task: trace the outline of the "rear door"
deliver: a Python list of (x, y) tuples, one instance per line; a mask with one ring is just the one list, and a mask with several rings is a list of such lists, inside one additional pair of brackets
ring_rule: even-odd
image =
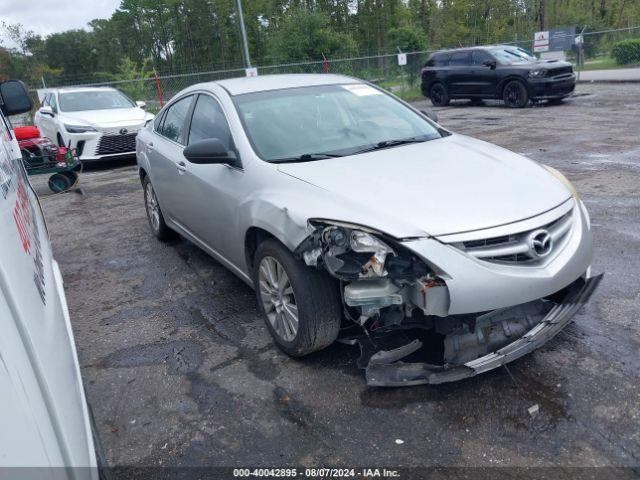
[(150, 178), (164, 216), (179, 226), (183, 226), (184, 219), (180, 217), (179, 213), (185, 210), (184, 204), (187, 200), (181, 187), (184, 170), (185, 160), (182, 154), (187, 137), (187, 123), (195, 96), (191, 94), (178, 99), (168, 106), (159, 125), (154, 127), (153, 141), (147, 144), (150, 167)]
[(449, 81), (449, 91), (450, 95), (459, 96), (463, 96), (469, 93), (469, 85), (472, 81), (471, 72), (471, 56), (470, 51), (458, 51), (452, 53), (448, 63)]

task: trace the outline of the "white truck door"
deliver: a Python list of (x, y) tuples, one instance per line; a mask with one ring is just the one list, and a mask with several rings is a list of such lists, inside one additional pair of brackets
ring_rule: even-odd
[[(19, 148), (7, 121), (0, 112), (0, 333), (0, 429), (0, 467), (89, 467), (89, 478), (97, 478), (96, 461), (87, 408), (60, 274), (57, 265), (53, 259), (46, 227), (37, 198), (30, 185), (22, 164)], [(87, 469), (82, 476), (87, 479)]]

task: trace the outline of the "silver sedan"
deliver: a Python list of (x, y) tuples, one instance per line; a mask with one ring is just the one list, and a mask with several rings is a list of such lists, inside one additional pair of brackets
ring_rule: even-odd
[(195, 243), (253, 287), (268, 328), (278, 346), (291, 356), (302, 356), (328, 346), (336, 339), (361, 346), (361, 362), (370, 385), (408, 385), (452, 381), (496, 368), (535, 349), (558, 333), (592, 294), (602, 276), (591, 276), (592, 236), (588, 213), (577, 192), (560, 172), (496, 146), (450, 132), (420, 112), (370, 83), (339, 75), (277, 75), (252, 78), (239, 78), (195, 85), (179, 92), (137, 136), (137, 157), (151, 231), (160, 240), (170, 239), (176, 232)]

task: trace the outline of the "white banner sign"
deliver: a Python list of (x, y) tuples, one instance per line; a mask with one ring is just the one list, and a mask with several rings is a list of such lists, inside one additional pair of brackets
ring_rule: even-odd
[(533, 52), (544, 52), (549, 51), (549, 31), (543, 31), (541, 32), (536, 32), (534, 35), (534, 41)]
[(403, 66), (407, 64), (407, 56), (405, 53), (401, 53), (397, 55), (398, 64), (399, 66)]
[(247, 77), (257, 77), (258, 75), (258, 69), (255, 67), (251, 67), (253, 68), (247, 68), (245, 69), (245, 73)]

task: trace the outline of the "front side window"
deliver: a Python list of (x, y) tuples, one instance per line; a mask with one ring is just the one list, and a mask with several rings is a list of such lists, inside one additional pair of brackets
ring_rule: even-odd
[(194, 108), (188, 140), (188, 145), (200, 140), (215, 138), (219, 139), (228, 150), (233, 150), (230, 131), (226, 118), (218, 102), (210, 96), (201, 94), (198, 98)]
[(527, 52), (519, 48), (514, 47), (512, 48), (500, 48), (492, 49), (491, 52), (497, 59), (501, 64), (506, 65), (516, 64), (523, 63), (527, 63), (535, 60), (535, 57), (531, 57)]
[(169, 139), (178, 143), (184, 144), (184, 125), (191, 103), (193, 97), (191, 95), (177, 101), (168, 108), (164, 116), (165, 118), (159, 133)]
[(492, 61), (494, 59), (487, 52), (480, 50), (476, 50), (472, 52), (472, 64), (476, 66), (480, 66), (484, 65), (484, 63), (488, 61)]
[(282, 161), (304, 155), (323, 153), (338, 156), (354, 154), (377, 146), (381, 143), (387, 144), (402, 141), (424, 141), (442, 137), (439, 129), (416, 112), (385, 93), (367, 84), (342, 84), (285, 89), (251, 93), (235, 96), (234, 101), (245, 130), (257, 154), (265, 161)]
[(103, 91), (84, 91), (61, 93), (59, 100), (61, 111), (67, 112), (108, 109), (127, 108), (132, 108), (136, 106), (134, 102), (117, 90), (107, 90)]
[(56, 97), (56, 95), (52, 93), (50, 96), (49, 100), (49, 104), (51, 107), (53, 112), (57, 113), (58, 111), (58, 107)]

